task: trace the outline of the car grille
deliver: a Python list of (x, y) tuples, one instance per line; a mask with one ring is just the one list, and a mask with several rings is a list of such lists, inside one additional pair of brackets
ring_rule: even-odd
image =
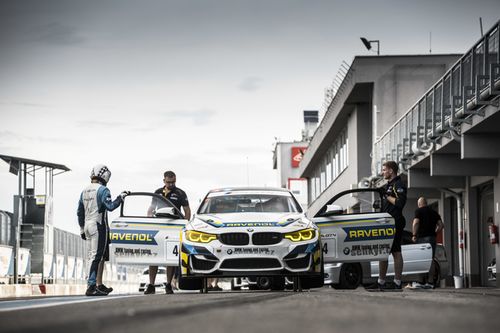
[(224, 233), (219, 235), (219, 238), (220, 242), (226, 245), (232, 245), (237, 246), (248, 245), (249, 243), (249, 235), (246, 233)]
[(282, 239), (282, 235), (281, 233), (273, 232), (262, 232), (260, 233), (256, 233), (252, 235), (252, 243), (255, 245), (270, 245), (279, 243)]
[(239, 259), (228, 259), (222, 262), (220, 269), (258, 269), (277, 268), (281, 268), (280, 262), (276, 259), (270, 258), (243, 258)]
[(301, 258), (285, 260), (286, 264), (292, 269), (304, 269), (309, 267), (310, 263), (310, 254), (309, 254)]
[(210, 261), (196, 258), (193, 254), (193, 256), (190, 256), (191, 260), (192, 268), (195, 270), (209, 270), (213, 269), (216, 263), (215, 261)]

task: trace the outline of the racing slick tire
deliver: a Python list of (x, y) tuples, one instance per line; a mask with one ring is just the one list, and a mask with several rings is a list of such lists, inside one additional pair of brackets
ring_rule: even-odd
[(285, 278), (283, 277), (276, 276), (271, 278), (271, 287), (270, 285), (271, 290), (276, 291), (281, 291), (285, 290)]
[(358, 263), (343, 263), (339, 276), (339, 284), (332, 284), (332, 287), (336, 289), (355, 289), (359, 287), (362, 281), (362, 266)]
[(319, 276), (304, 277), (300, 277), (300, 282), (302, 289), (320, 288), (324, 286), (324, 279), (323, 275), (317, 275)]
[(178, 285), (180, 290), (201, 290), (203, 287), (203, 279), (201, 278), (185, 278), (180, 275), (179, 276)]

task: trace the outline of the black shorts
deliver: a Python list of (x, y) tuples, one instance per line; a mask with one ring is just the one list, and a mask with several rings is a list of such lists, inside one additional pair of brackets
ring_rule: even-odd
[(395, 235), (391, 249), (391, 253), (397, 252), (401, 252), (401, 248), (403, 232), (406, 222), (404, 218), (400, 218), (402, 219), (396, 219), (395, 224), (396, 230)]

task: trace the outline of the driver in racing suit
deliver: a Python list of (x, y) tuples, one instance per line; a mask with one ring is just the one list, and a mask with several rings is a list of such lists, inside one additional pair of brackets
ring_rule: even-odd
[(130, 192), (124, 191), (112, 202), (110, 190), (106, 186), (111, 176), (111, 171), (104, 165), (101, 164), (94, 166), (91, 172), (91, 183), (82, 191), (78, 205), (77, 215), (80, 228), (81, 237), (88, 242), (88, 265), (89, 269), (88, 282), (88, 287), (86, 291), (86, 296), (107, 296), (113, 289), (105, 286), (102, 282), (102, 278), (104, 266), (104, 262), (109, 260), (109, 232), (107, 211), (112, 211), (121, 205), (124, 197)]

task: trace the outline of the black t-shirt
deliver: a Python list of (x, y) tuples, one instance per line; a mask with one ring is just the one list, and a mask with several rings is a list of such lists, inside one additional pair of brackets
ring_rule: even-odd
[(185, 192), (179, 188), (176, 187), (172, 190), (167, 193), (167, 191), (165, 187), (163, 187), (156, 190), (154, 194), (159, 194), (166, 198), (167, 199), (179, 209), (180, 212), (181, 207), (189, 206), (189, 204), (187, 196)]
[[(404, 221), (403, 210), (406, 203), (407, 197), (407, 189), (405, 185), (399, 176), (396, 176), (393, 180), (389, 181), (382, 189), (384, 194), (384, 199), (382, 203), (382, 211), (388, 213), (398, 221)], [(389, 202), (386, 198), (388, 196), (396, 197), (396, 201), (394, 205)]]
[(427, 205), (423, 207), (419, 208), (415, 211), (415, 218), (419, 218), (419, 225), (417, 233), (417, 238), (422, 237), (435, 236), (437, 232), (435, 232), (438, 221), (441, 220), (440, 215)]

